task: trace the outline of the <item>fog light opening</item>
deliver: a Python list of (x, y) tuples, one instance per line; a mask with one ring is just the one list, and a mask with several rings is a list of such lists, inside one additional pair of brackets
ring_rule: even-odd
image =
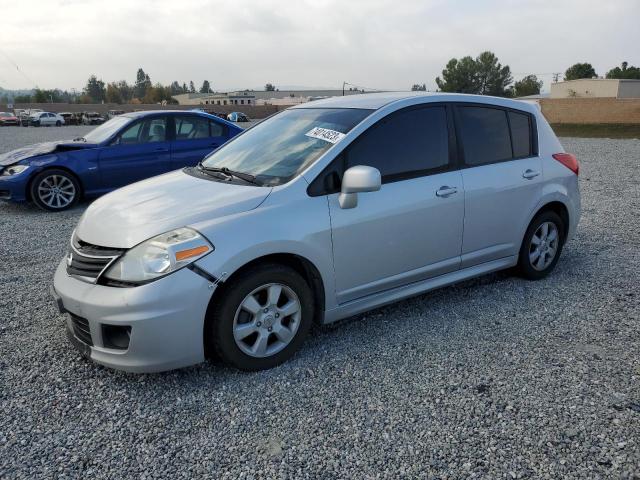
[(113, 349), (124, 350), (128, 349), (130, 340), (131, 326), (121, 326), (102, 324), (102, 335), (104, 347)]

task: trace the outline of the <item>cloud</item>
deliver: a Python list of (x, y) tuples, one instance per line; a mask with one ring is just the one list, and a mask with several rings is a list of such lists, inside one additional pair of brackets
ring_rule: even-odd
[[(258, 87), (266, 83), (340, 87), (343, 81), (380, 89), (405, 89), (414, 83), (425, 83), (434, 89), (434, 80), (449, 59), (492, 49), (503, 64), (510, 65), (516, 77), (529, 73), (547, 74), (561, 72), (577, 61), (590, 61), (600, 74), (625, 60), (640, 65), (637, 55), (640, 31), (634, 23), (640, 16), (640, 2), (625, 0), (597, 4), (575, 0), (522, 0), (454, 1), (430, 0), (308, 1), (246, 0), (242, 2), (195, 0), (168, 1), (90, 0), (43, 1), (39, 2), (5, 2), (2, 8), (4, 17), (0, 49), (41, 87), (81, 88), (91, 73), (109, 81), (123, 79), (133, 81), (137, 68), (142, 67), (154, 80), (164, 83), (194, 80), (198, 85), (207, 77), (217, 89)], [(6, 89), (33, 86), (0, 55), (0, 79)]]

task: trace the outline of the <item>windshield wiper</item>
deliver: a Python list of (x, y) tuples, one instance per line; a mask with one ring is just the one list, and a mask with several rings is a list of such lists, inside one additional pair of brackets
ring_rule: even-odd
[(77, 142), (81, 141), (86, 143), (86, 139), (83, 137), (78, 137), (72, 140), (75, 142)]
[(247, 173), (235, 171), (225, 167), (220, 168), (216, 167), (208, 167), (204, 165), (200, 162), (198, 165), (200, 169), (207, 172), (216, 173), (221, 173), (228, 176), (238, 178), (247, 182), (258, 186), (262, 186), (262, 183), (256, 180), (255, 176)]

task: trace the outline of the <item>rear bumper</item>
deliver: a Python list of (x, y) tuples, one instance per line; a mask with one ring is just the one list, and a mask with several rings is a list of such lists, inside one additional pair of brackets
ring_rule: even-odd
[[(131, 288), (120, 288), (89, 284), (67, 275), (64, 259), (56, 271), (52, 293), (60, 311), (67, 314), (66, 322), (67, 334), (75, 348), (95, 362), (111, 368), (133, 372), (156, 372), (189, 366), (205, 360), (203, 337), (204, 321), (208, 304), (214, 289), (210, 287), (210, 282), (188, 269), (184, 269), (149, 284)], [(105, 326), (126, 327), (131, 328), (127, 347), (123, 349), (109, 347), (105, 337)], [(90, 342), (74, 333), (74, 323), (79, 318), (85, 322), (90, 333)]]

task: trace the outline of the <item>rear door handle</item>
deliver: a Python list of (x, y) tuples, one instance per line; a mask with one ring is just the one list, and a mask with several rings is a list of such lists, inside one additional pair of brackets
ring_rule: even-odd
[(457, 193), (457, 188), (455, 187), (443, 186), (436, 191), (436, 196), (441, 197), (447, 197), (450, 195)]
[(528, 169), (523, 172), (522, 177), (526, 179), (532, 179), (540, 175), (540, 172), (529, 169)]

